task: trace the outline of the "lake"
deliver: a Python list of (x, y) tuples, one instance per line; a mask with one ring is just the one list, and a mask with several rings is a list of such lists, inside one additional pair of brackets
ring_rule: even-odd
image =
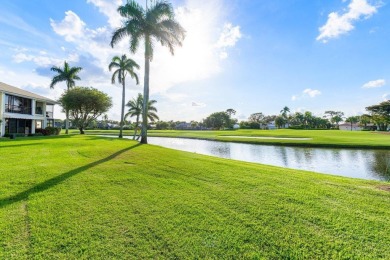
[(320, 148), (308, 148), (247, 144), (190, 139), (180, 138), (176, 138), (148, 137), (148, 143), (174, 149), (201, 154), (236, 160), (265, 164), (289, 168), (311, 171), (355, 178), (390, 181), (390, 150), (384, 150), (346, 149)]

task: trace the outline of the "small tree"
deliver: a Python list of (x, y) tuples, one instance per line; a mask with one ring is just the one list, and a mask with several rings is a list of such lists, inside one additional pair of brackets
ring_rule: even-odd
[(351, 131), (353, 130), (353, 124), (355, 124), (359, 122), (360, 117), (358, 116), (351, 116), (347, 118), (346, 121), (346, 122), (350, 123)]
[(371, 112), (372, 119), (377, 125), (380, 131), (386, 131), (390, 122), (390, 100), (382, 102), (380, 104), (367, 107), (366, 108), (367, 111)]
[(206, 126), (207, 127), (215, 129), (229, 128), (231, 122), (230, 119), (229, 115), (225, 112), (215, 112), (202, 121)]
[(112, 99), (106, 94), (98, 90), (93, 88), (81, 87), (76, 87), (69, 90), (63, 94), (59, 100), (59, 102), (65, 110), (68, 110), (71, 118), (80, 131), (80, 134), (84, 134), (84, 129), (92, 122), (98, 117), (109, 110), (112, 106)]

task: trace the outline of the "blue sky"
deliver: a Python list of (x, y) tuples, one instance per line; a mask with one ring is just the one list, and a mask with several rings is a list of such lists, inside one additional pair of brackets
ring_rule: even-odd
[[(190, 0), (172, 1), (179, 21), (187, 31), (187, 37), (182, 48), (177, 49), (176, 55), (172, 57), (165, 48), (157, 46), (151, 72), (151, 98), (156, 99), (161, 120), (200, 120), (211, 113), (232, 108), (237, 111), (236, 117), (243, 120), (253, 113), (277, 114), (285, 106), (289, 106), (292, 112), (309, 110), (320, 116), (327, 110), (342, 110), (348, 115), (357, 115), (365, 112), (365, 107), (390, 98), (390, 51), (390, 10), (386, 0), (214, 0), (208, 1)], [(53, 75), (49, 70), (52, 65), (61, 66), (66, 59), (72, 66), (82, 66), (81, 80), (78, 85), (95, 87), (113, 96), (114, 106), (108, 114), (109, 118), (118, 120), (120, 116), (121, 87), (111, 84), (107, 66), (113, 56), (127, 53), (141, 65), (139, 76), (143, 78), (143, 59), (142, 50), (135, 54), (129, 54), (126, 39), (113, 49), (108, 45), (114, 29), (121, 25), (121, 20), (115, 9), (124, 2), (120, 0), (94, 0), (62, 1), (40, 0), (33, 1), (17, 0), (2, 0), (0, 4), (0, 81), (53, 98), (58, 98), (65, 89), (65, 84), (58, 85), (52, 90), (48, 88)], [(142, 89), (142, 80), (139, 86), (128, 80), (126, 99), (134, 98)], [(63, 114), (57, 113), (58, 117), (64, 118)]]

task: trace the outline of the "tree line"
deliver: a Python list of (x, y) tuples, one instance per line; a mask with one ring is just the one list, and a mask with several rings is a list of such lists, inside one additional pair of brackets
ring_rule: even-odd
[(175, 122), (171, 121), (166, 122), (160, 121), (156, 123), (156, 129), (162, 130), (167, 129), (182, 129), (181, 125), (186, 127), (183, 129), (191, 129), (195, 130), (210, 129), (218, 130), (223, 129), (233, 129), (236, 124), (242, 129), (267, 129), (272, 125), (278, 128), (303, 129), (339, 129), (340, 122), (345, 122), (350, 124), (352, 130), (353, 125), (357, 124), (365, 130), (374, 130), (385, 131), (389, 129), (390, 123), (390, 100), (388, 100), (376, 105), (370, 106), (365, 109), (369, 113), (358, 116), (353, 116), (345, 117), (344, 112), (329, 110), (324, 112), (323, 116), (315, 116), (311, 111), (290, 113), (290, 109), (286, 106), (282, 109), (278, 115), (266, 115), (261, 112), (254, 113), (249, 116), (248, 120), (242, 121), (238, 123), (238, 120), (231, 117), (237, 113), (234, 109), (227, 109), (226, 111), (214, 112), (200, 122), (192, 121), (190, 123), (179, 121)]

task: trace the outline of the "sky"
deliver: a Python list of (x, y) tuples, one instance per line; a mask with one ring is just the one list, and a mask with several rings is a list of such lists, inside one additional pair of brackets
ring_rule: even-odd
[[(245, 120), (253, 113), (278, 114), (285, 105), (293, 112), (311, 111), (319, 117), (327, 110), (343, 111), (346, 116), (365, 114), (365, 107), (390, 99), (390, 8), (387, 0), (179, 0), (172, 0), (176, 18), (186, 31), (186, 37), (182, 47), (177, 48), (173, 57), (166, 48), (156, 43), (150, 74), (150, 98), (157, 100), (156, 106), (161, 120), (188, 121), (194, 120), (199, 121), (211, 114), (231, 108), (237, 111), (235, 118)], [(125, 54), (139, 63), (141, 68), (138, 72), (140, 84), (136, 85), (134, 80), (127, 79), (126, 100), (134, 99), (138, 93), (143, 93), (144, 61), (142, 48), (136, 53), (130, 53), (128, 37), (113, 48), (109, 45), (113, 32), (124, 23), (116, 10), (126, 0), (89, 0), (67, 1), (37, 0), (0, 0), (0, 81), (57, 100), (66, 88), (65, 83), (57, 84), (53, 90), (48, 87), (54, 74), (49, 70), (53, 66), (62, 66), (65, 60), (72, 66), (79, 66), (83, 68), (77, 85), (97, 88), (112, 97), (114, 105), (108, 113), (109, 119), (120, 120), (121, 85), (111, 84), (111, 73), (107, 68), (113, 56)], [(56, 118), (64, 118), (60, 107), (56, 106)], [(145, 5), (144, 0), (139, 4)]]

